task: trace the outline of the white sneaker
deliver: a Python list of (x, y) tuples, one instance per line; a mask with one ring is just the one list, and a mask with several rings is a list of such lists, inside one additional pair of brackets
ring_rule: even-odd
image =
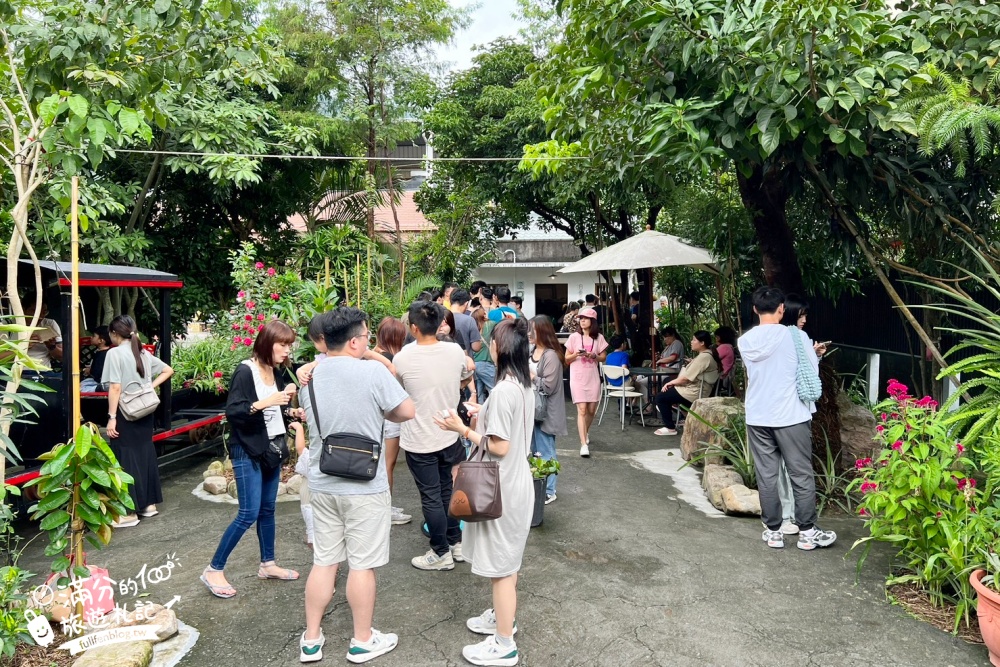
[(474, 665), (509, 667), (517, 665), (519, 658), (516, 644), (512, 643), (509, 648), (504, 648), (499, 645), (494, 634), (478, 644), (467, 645), (463, 649), (463, 656), (466, 660)]
[(654, 431), (654, 435), (661, 436), (675, 436), (678, 434), (678, 430), (665, 427), (662, 427)]
[(322, 649), (325, 643), (325, 638), (321, 629), (319, 638), (314, 640), (307, 640), (305, 637), (305, 632), (303, 632), (300, 638), (300, 662), (304, 663), (320, 661), (323, 657)]
[(762, 535), (762, 539), (768, 544), (766, 545), (772, 548), (784, 548), (784, 536), (780, 530), (773, 531), (765, 528)]
[(583, 457), (590, 457), (589, 446), (585, 444), (581, 446), (580, 451), (580, 456)]
[(794, 535), (799, 533), (799, 527), (791, 521), (785, 520), (780, 529), (781, 532), (786, 535)]
[(412, 516), (404, 513), (402, 508), (392, 506), (391, 511), (392, 514), (391, 519), (391, 525), (403, 525), (408, 523), (412, 520)]
[(831, 531), (824, 531), (815, 526), (809, 530), (800, 532), (798, 538), (797, 547), (802, 550), (813, 550), (818, 547), (829, 547), (836, 541), (837, 537), (835, 532)]
[(454, 545), (450, 546), (450, 550), (452, 558), (454, 562), (465, 562), (462, 552), (462, 543), (460, 542)]
[(557, 495), (554, 493), (546, 496), (546, 498), (544, 502), (545, 505), (551, 504), (553, 502), (557, 499)]
[[(469, 618), (467, 621), (467, 627), (472, 631), (479, 634), (486, 634), (491, 635), (496, 633), (496, 618), (494, 609), (491, 608), (484, 611), (480, 616)], [(518, 630), (515, 618), (512, 635), (516, 635)]]
[(363, 663), (393, 650), (398, 645), (398, 635), (391, 633), (382, 633), (372, 627), (372, 636), (368, 642), (360, 642), (352, 637), (349, 650), (346, 656), (347, 660), (353, 663)]
[(455, 566), (452, 554), (450, 551), (442, 556), (437, 556), (433, 550), (429, 550), (425, 555), (412, 558), (410, 563), (418, 569), (430, 571), (438, 571), (453, 570)]

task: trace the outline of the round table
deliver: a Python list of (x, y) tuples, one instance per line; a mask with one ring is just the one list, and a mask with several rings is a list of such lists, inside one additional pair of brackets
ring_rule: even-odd
[(630, 376), (643, 377), (647, 377), (651, 378), (648, 385), (649, 397), (649, 402), (655, 405), (655, 395), (659, 390), (659, 383), (655, 381), (656, 378), (667, 377), (676, 377), (679, 373), (678, 371), (647, 367), (629, 367)]

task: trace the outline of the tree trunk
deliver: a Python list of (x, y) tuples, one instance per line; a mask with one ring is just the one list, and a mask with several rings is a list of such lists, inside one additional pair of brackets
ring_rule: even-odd
[(761, 254), (765, 280), (768, 285), (777, 287), (788, 293), (804, 294), (804, 286), (801, 272), (797, 259), (792, 231), (787, 223), (786, 206), (790, 194), (779, 171), (765, 171), (763, 166), (757, 165), (749, 177), (738, 175), (741, 198), (751, 216)]

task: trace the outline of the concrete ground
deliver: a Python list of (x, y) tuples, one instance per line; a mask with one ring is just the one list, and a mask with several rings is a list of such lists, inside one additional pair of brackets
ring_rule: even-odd
[[(885, 551), (875, 550), (855, 584), (855, 557), (846, 553), (863, 528), (853, 517), (827, 517), (821, 524), (841, 536), (833, 548), (802, 553), (790, 541), (783, 551), (768, 549), (761, 540), (761, 524), (757, 519), (707, 516), (682, 498), (672, 479), (637, 465), (631, 454), (678, 447), (678, 438), (660, 438), (636, 424), (621, 432), (613, 417), (592, 432), (591, 459), (580, 459), (573, 434), (558, 440), (563, 467), (556, 502), (546, 507), (544, 525), (531, 531), (519, 584), (518, 641), (522, 666), (716, 665), (735, 666), (809, 665), (822, 666), (874, 665), (957, 666), (989, 664), (985, 647), (968, 644), (915, 619), (886, 601), (881, 584), (888, 565)], [(200, 641), (182, 664), (191, 667), (298, 665), (298, 638), (303, 629), (303, 587), (310, 563), (298, 503), (278, 503), (278, 555), (280, 564), (300, 570), (304, 579), (296, 582), (261, 581), (255, 578), (259, 554), (254, 533), (248, 533), (231, 558), (226, 573), (240, 594), (230, 601), (213, 598), (197, 579), (237, 509), (200, 500), (191, 494), (208, 459), (183, 462), (163, 471), (164, 493), (161, 515), (117, 532), (110, 548), (90, 554), (89, 562), (108, 566), (113, 579), (136, 574), (144, 563), (154, 568), (175, 552), (181, 565), (166, 582), (150, 587), (148, 601), (162, 602), (181, 595), (175, 607), (181, 619), (201, 631)], [(412, 524), (392, 528), (392, 560), (380, 570), (375, 626), (401, 636), (397, 650), (372, 662), (383, 667), (462, 665), (461, 646), (480, 639), (465, 629), (465, 619), (490, 606), (489, 585), (461, 563), (451, 572), (420, 572), (408, 562), (428, 548), (415, 517)], [(323, 664), (344, 664), (351, 628), (343, 575), (323, 626), (327, 639)], [(420, 502), (403, 461), (398, 464), (395, 503), (418, 515)], [(41, 540), (34, 541), (21, 562), (35, 571), (45, 571)]]

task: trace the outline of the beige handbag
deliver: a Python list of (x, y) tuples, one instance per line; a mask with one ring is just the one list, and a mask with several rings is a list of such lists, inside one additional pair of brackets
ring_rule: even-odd
[(129, 421), (136, 421), (154, 413), (161, 401), (152, 385), (151, 366), (145, 352), (141, 357), (143, 361), (145, 376), (141, 381), (134, 381), (129, 383), (124, 387), (120, 397), (118, 406), (125, 419)]

